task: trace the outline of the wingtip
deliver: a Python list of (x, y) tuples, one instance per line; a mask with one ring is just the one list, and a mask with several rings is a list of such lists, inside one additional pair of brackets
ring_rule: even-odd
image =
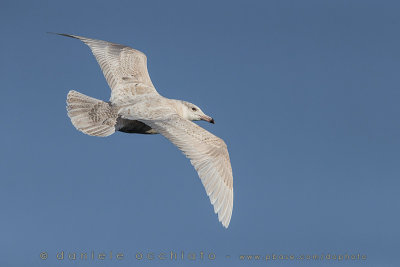
[(224, 228), (227, 229), (228, 229), (229, 225), (229, 222), (221, 222)]
[(62, 33), (51, 32), (49, 31), (45, 33), (49, 34), (58, 35), (62, 35)]
[(220, 222), (223, 226), (223, 227), (227, 229), (229, 227), (230, 221), (230, 217), (229, 219), (227, 218), (222, 218), (218, 220), (220, 221)]
[(76, 37), (76, 36), (68, 34), (63, 33), (49, 32), (45, 32), (48, 34), (58, 35), (72, 38), (78, 39), (80, 39)]

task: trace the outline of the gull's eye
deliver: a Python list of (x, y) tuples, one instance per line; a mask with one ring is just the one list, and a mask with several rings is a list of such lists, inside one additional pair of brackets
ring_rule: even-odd
[(197, 110), (194, 106), (192, 109), (193, 111), (197, 111)]

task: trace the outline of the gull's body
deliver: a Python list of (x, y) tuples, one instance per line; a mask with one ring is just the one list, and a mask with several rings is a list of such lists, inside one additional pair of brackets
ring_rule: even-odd
[(225, 142), (191, 121), (198, 120), (203, 120), (214, 123), (213, 119), (205, 114), (195, 105), (184, 101), (165, 98), (158, 93), (152, 83), (147, 70), (147, 59), (143, 53), (129, 47), (104, 41), (72, 35), (60, 34), (61, 35), (78, 39), (82, 41), (89, 46), (97, 60), (111, 89), (110, 101), (106, 102), (84, 95), (75, 91), (69, 91), (67, 98), (67, 105), (68, 114), (74, 126), (85, 134), (104, 137), (112, 134), (116, 131), (145, 134), (162, 134), (174, 144), (187, 156), (198, 173), (218, 217), (224, 227), (228, 227), (232, 215), (233, 203), (233, 176), (228, 151)]

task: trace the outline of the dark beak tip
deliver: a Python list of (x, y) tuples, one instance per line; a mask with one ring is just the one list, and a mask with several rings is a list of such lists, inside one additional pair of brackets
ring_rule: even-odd
[(215, 124), (215, 122), (213, 118), (210, 120), (210, 123)]

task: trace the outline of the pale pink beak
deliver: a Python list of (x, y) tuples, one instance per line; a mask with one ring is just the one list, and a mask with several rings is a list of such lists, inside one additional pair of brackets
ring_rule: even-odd
[(215, 124), (215, 122), (213, 118), (205, 115), (206, 116), (202, 116), (201, 119), (202, 120), (206, 121), (210, 123)]

